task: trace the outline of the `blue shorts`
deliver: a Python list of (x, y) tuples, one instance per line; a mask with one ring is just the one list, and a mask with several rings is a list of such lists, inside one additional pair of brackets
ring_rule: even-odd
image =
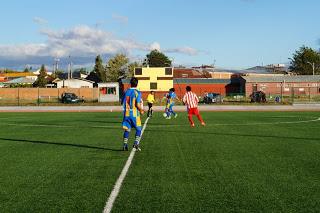
[(132, 116), (128, 117), (124, 117), (122, 124), (123, 129), (130, 132), (131, 128), (135, 128), (136, 130), (140, 130), (141, 132), (141, 121), (140, 116), (136, 117), (130, 117)]
[(173, 104), (172, 102), (169, 106), (169, 110), (172, 111), (173, 111), (174, 102)]

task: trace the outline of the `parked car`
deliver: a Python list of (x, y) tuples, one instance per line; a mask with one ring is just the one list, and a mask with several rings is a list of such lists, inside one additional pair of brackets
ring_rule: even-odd
[(222, 103), (223, 101), (223, 96), (222, 98), (221, 94), (217, 93), (207, 93), (203, 96), (203, 98), (199, 99), (202, 101), (199, 101), (206, 104), (217, 103)]
[(85, 102), (83, 101), (85, 100), (81, 99), (73, 93), (63, 93), (61, 97), (61, 102), (64, 103), (74, 103)]
[(251, 102), (264, 103), (266, 102), (266, 94), (262, 91), (257, 91), (253, 92), (250, 96)]

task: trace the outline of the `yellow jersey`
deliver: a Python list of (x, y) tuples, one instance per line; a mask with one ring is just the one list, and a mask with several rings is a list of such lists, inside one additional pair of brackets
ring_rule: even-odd
[(147, 98), (147, 102), (150, 103), (154, 103), (155, 102), (154, 95), (150, 94), (149, 94)]

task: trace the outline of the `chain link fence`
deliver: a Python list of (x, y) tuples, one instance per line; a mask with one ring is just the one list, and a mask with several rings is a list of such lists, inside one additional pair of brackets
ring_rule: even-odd
[[(283, 104), (306, 103), (320, 103), (320, 87), (287, 87), (279, 90), (278, 88), (268, 88), (268, 91), (264, 92), (263, 89), (260, 94), (257, 95), (260, 91), (253, 92), (248, 94), (244, 93), (231, 93), (227, 94), (224, 98), (224, 103), (256, 103)], [(256, 98), (256, 97), (260, 95), (265, 97)]]

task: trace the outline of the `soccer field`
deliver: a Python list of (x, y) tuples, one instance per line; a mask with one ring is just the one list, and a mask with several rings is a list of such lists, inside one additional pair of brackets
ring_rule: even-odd
[[(141, 145), (142, 151), (136, 153), (113, 207), (113, 212), (320, 212), (320, 114), (316, 112), (201, 112), (207, 124), (206, 128), (196, 124), (196, 128), (189, 128), (186, 113), (180, 113), (177, 119), (165, 120), (159, 112), (149, 121), (143, 135)], [(131, 152), (122, 151), (121, 113), (0, 113), (0, 212), (102, 212), (109, 196)], [(132, 144), (133, 134), (131, 134), (130, 146)]]

